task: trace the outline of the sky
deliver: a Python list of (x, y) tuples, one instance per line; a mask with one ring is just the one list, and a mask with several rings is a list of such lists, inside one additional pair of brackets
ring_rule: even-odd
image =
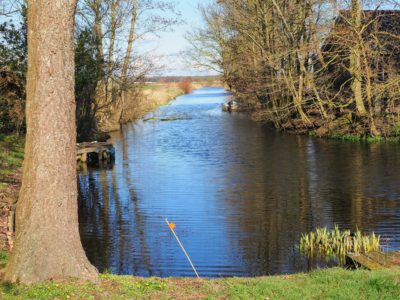
[(177, 10), (181, 11), (183, 22), (181, 25), (174, 27), (170, 32), (162, 33), (160, 34), (160, 38), (154, 38), (154, 40), (146, 43), (145, 47), (152, 50), (156, 56), (157, 55), (164, 56), (163, 63), (166, 67), (161, 73), (164, 75), (186, 75), (190, 76), (201, 75), (214, 75), (216, 72), (210, 71), (198, 70), (182, 62), (182, 51), (186, 50), (189, 46), (189, 45), (185, 38), (185, 34), (193, 27), (200, 27), (202, 24), (202, 19), (199, 11), (197, 8), (199, 4), (206, 4), (212, 1), (210, 0), (174, 0), (177, 4)]
[[(199, 5), (206, 5), (214, 0), (165, 0), (168, 2), (176, 2), (176, 8), (181, 14), (182, 23), (173, 27), (170, 31), (159, 33), (159, 36), (147, 37), (147, 40), (141, 42), (137, 45), (140, 52), (150, 54), (149, 57), (156, 57), (156, 61), (165, 68), (152, 75), (171, 75), (184, 76), (207, 75), (215, 75), (215, 71), (199, 70), (194, 68), (184, 61), (182, 56), (182, 52), (188, 49), (189, 45), (185, 38), (186, 33), (193, 27), (201, 27), (202, 23), (202, 18), (198, 8)], [(17, 1), (5, 2), (8, 3), (14, 3), (18, 8)], [(4, 1), (0, 0), (0, 4)], [(0, 21), (4, 21), (2, 17)]]

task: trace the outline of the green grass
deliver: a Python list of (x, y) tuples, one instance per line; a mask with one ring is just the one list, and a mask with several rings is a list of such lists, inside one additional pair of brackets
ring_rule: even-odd
[(344, 135), (333, 135), (326, 137), (329, 139), (333, 139), (346, 141), (361, 142), (371, 143), (390, 142), (399, 142), (400, 138), (398, 137), (384, 137), (378, 136), (358, 135), (346, 134)]
[(7, 135), (0, 135), (0, 188), (7, 186), (7, 182), (10, 177), (15, 174), (17, 170), (21, 168), (24, 155), (24, 139), (20, 137), (13, 135), (5, 136)]
[(144, 84), (142, 88), (145, 90), (153, 90), (158, 89), (160, 88), (160, 84), (146, 84), (145, 86)]
[(9, 256), (8, 252), (2, 251), (0, 251), (0, 269), (5, 266), (8, 261)]
[(94, 284), (71, 280), (66, 282), (50, 282), (28, 286), (17, 284), (9, 284), (3, 283), (0, 287), (0, 299), (12, 299), (289, 299), (400, 299), (400, 269), (372, 271), (350, 271), (337, 268), (332, 269), (320, 270), (305, 274), (251, 278), (236, 278), (209, 280), (205, 279), (182, 279), (171, 278), (167, 279), (153, 278), (146, 279), (128, 276), (120, 276), (105, 274), (101, 275), (100, 283)]
[(390, 135), (393, 137), (399, 137), (400, 135), (400, 124), (395, 124), (392, 129)]
[[(362, 135), (346, 134), (333, 134), (329, 135), (320, 137), (323, 138), (335, 140), (347, 141), (354, 142), (375, 143), (389, 142), (390, 143), (396, 143), (400, 142), (400, 136), (396, 136), (392, 135), (387, 137), (377, 136)], [(309, 136), (313, 137), (317, 137), (315, 131), (309, 132)]]

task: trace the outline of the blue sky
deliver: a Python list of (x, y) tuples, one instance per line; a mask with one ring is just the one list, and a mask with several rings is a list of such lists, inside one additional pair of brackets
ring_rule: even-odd
[(201, 71), (190, 67), (182, 62), (182, 58), (180, 52), (186, 50), (189, 46), (187, 41), (185, 39), (185, 34), (193, 27), (198, 27), (202, 25), (202, 19), (199, 11), (197, 8), (199, 4), (206, 4), (211, 2), (211, 0), (176, 0), (177, 8), (182, 13), (183, 24), (174, 27), (171, 32), (162, 33), (159, 38), (155, 39), (151, 42), (146, 43), (148, 48), (154, 50), (155, 54), (165, 56), (162, 63), (168, 67), (161, 73), (168, 75), (194, 75), (215, 74), (208, 71)]

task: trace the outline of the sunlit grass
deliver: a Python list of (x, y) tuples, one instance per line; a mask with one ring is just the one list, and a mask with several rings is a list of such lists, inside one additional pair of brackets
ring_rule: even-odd
[(0, 251), (0, 269), (4, 267), (8, 261), (9, 255), (9, 253), (4, 251)]
[(396, 137), (400, 137), (400, 124), (395, 124), (392, 129), (391, 132), (391, 136)]
[(62, 282), (52, 281), (28, 286), (20, 284), (9, 284), (3, 283), (0, 287), (0, 299), (10, 300), (17, 299), (158, 299), (272, 299), (400, 299), (400, 269), (372, 271), (350, 271), (337, 268), (331, 269), (319, 270), (305, 274), (286, 275), (251, 278), (228, 278), (211, 280), (207, 279), (177, 278), (144, 278), (128, 276), (121, 276), (105, 274), (100, 276), (100, 282), (96, 284), (74, 280), (70, 280)]

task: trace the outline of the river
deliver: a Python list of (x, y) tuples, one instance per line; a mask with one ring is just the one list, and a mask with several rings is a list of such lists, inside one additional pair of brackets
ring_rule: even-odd
[(333, 227), (336, 223), (342, 229), (359, 229), (367, 233), (373, 231), (382, 235), (385, 250), (400, 250), (400, 144), (371, 144), (328, 140), (284, 134), (252, 121), (245, 115), (221, 112), (221, 104), (230, 96), (223, 88), (204, 88), (180, 97), (169, 105), (162, 107), (152, 115), (172, 121), (159, 121), (155, 118), (126, 126), (123, 131), (112, 134), (112, 140), (116, 149), (116, 160), (114, 165), (107, 168), (88, 168), (79, 172), (79, 219), (82, 242), (89, 259), (100, 271), (141, 276), (194, 276), (193, 272), (163, 218), (176, 224), (176, 231), (201, 276), (208, 277), (245, 276), (292, 273), (332, 265), (323, 261), (309, 261), (299, 252), (298, 245), (301, 234), (312, 230), (317, 226)]

